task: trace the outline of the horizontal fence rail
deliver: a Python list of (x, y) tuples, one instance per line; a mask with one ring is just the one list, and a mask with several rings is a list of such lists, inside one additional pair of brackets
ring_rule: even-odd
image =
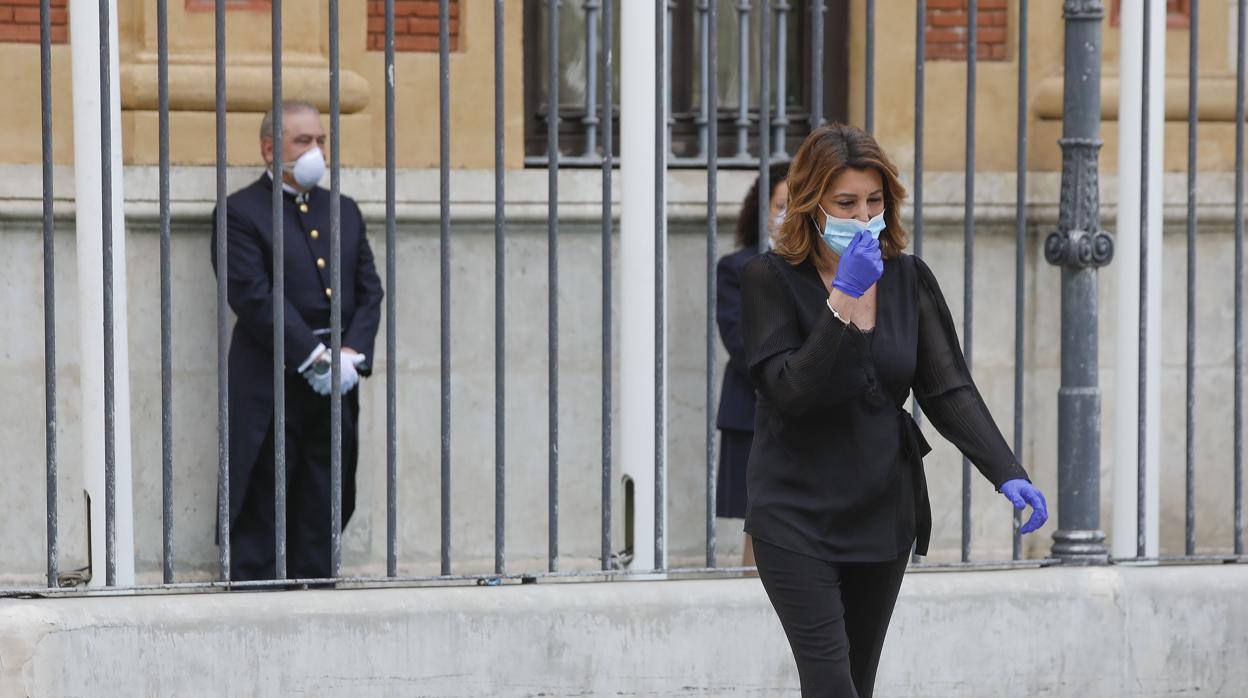
[[(457, 518), (452, 496), (452, 14), (451, 0), (439, 0), (438, 47), (439, 574), (422, 576), (403, 573), (403, 551), (397, 546), (405, 512), (399, 506), (399, 478), (408, 479), (399, 451), (397, 295), (412, 292), (397, 276), (395, 0), (384, 0), (385, 227), (385, 544), (384, 574), (343, 573), (344, 385), (339, 2), (329, 0), (329, 327), (330, 431), (329, 577), (302, 578), (292, 568), (286, 521), (290, 448), (286, 434), (292, 368), (286, 359), (288, 304), (283, 189), (283, 1), (272, 0), (272, 360), (275, 542), (275, 580), (237, 581), (231, 558), (226, 0), (214, 2), (217, 530), (219, 544), (216, 581), (188, 580), (176, 568), (168, 0), (156, 0), (158, 38), (161, 584), (117, 584), (111, 85), (119, 78), (107, 60), (100, 62), (105, 557), (102, 586), (157, 591), (394, 583), (479, 583), (484, 585), (545, 579), (619, 579), (660, 573), (678, 577), (721, 577), (752, 571), (752, 567), (720, 566), (715, 515), (719, 443), (716, 418), (721, 348), (716, 323), (721, 168), (758, 171), (760, 248), (771, 238), (764, 201), (773, 163), (789, 160), (796, 134), (844, 117), (871, 127), (876, 117), (876, 1), (866, 1), (861, 59), (863, 102), (849, 115), (829, 111), (825, 62), (833, 9), (821, 0), (653, 1), (656, 56), (633, 57), (617, 44), (622, 0), (545, 0), (536, 14), (545, 29), (536, 79), (546, 74), (540, 120), (544, 154), (526, 154), (523, 163), (546, 168), (546, 557), (543, 569), (517, 570), (508, 548), (506, 26), (503, 0), (493, 0), (493, 573), (465, 573), (451, 544)], [(621, 162), (617, 95), (619, 56), (653, 68), (654, 210), (654, 511), (618, 511), (628, 504), (614, 457), (618, 210), (612, 206), (614, 168)], [(1148, 3), (1145, 3), (1143, 129), (1140, 201), (1139, 428), (1137, 555), (1119, 561), (1243, 561), (1243, 280), (1244, 188), (1245, 0), (1238, 0), (1234, 219), (1234, 453), (1226, 484), (1233, 487), (1233, 536), (1224, 553), (1198, 553), (1195, 483), (1198, 0), (1192, 0), (1188, 74), (1185, 365), (1184, 555), (1150, 556), (1145, 545), (1149, 181)], [(705, 463), (698, 463), (700, 486), (705, 486), (705, 566), (670, 565), (668, 172), (679, 168), (704, 168), (705, 194)], [(560, 170), (594, 166), (600, 170), (601, 423), (560, 424)], [(40, 0), (45, 428), (46, 588), (0, 590), (0, 594), (51, 593), (83, 581), (60, 570), (51, 0)], [(1029, 0), (1010, 10), (1017, 12), (1012, 448), (1021, 456), (1026, 440), (1024, 362), (1027, 337)], [(560, 563), (560, 429), (591, 434), (596, 426), (601, 453), (599, 569), (569, 569)], [(967, 32), (965, 45), (965, 107), (962, 345), (971, 365), (976, 262), (977, 31)], [(916, 255), (924, 250), (927, 1), (916, 0), (911, 231)], [(1018, 529), (1022, 518), (1014, 511), (1009, 559), (974, 559), (972, 546), (972, 482), (969, 460), (962, 459), (959, 562), (917, 562), (921, 570), (1037, 567), (1061, 562), (1055, 558), (1026, 559)], [(584, 53), (574, 57), (584, 72), (583, 102), (571, 110), (560, 99), (569, 27), (560, 23), (577, 16)], [(109, 0), (99, 0), (100, 56), (107, 56), (114, 26)], [(631, 534), (634, 516), (653, 516), (653, 541), (620, 539)], [(634, 569), (630, 562), (639, 547), (654, 545), (654, 567)], [(692, 29), (693, 48), (674, 46), (674, 26)], [(977, 27), (977, 0), (968, 0), (967, 26)], [(790, 73), (793, 51), (803, 56), (797, 81)], [(672, 100), (679, 84), (687, 87), (690, 105)], [(737, 65), (732, 83), (724, 83), (721, 67)]]

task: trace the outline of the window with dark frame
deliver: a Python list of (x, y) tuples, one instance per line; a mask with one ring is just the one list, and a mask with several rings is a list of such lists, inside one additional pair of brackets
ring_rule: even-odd
[[(591, 153), (586, 151), (602, 105), (602, 76), (597, 74), (602, 55), (595, 53), (595, 87), (592, 103), (595, 118), (586, 119), (591, 106), (588, 73), (586, 4), (602, 4), (565, 1), (559, 4), (559, 140), (560, 166), (600, 166), (602, 145), (596, 143)], [(756, 166), (758, 155), (759, 78), (759, 2), (749, 3), (748, 38), (750, 54), (748, 82), (748, 128), (740, 130), (739, 0), (719, 0), (719, 65), (717, 119), (720, 165), (726, 168)], [(675, 0), (671, 15), (671, 167), (705, 166), (705, 153), (700, 152), (702, 109), (702, 42), (700, 0)], [(813, 68), (810, 0), (789, 0), (787, 12), (773, 14), (772, 61), (772, 85), (773, 155), (778, 112), (776, 108), (776, 30), (784, 29), (786, 40), (785, 61), (784, 152), (791, 156), (809, 131)], [(547, 159), (547, 0), (524, 0), (525, 152), (527, 165), (544, 167)], [(848, 0), (825, 0), (823, 73), (825, 121), (845, 120), (848, 115)], [(619, 64), (628, 57), (619, 42), (619, 2), (628, 0), (615, 0), (614, 133), (615, 155), (619, 155)], [(741, 134), (745, 135), (748, 158), (739, 157)], [(601, 32), (601, 16), (595, 16), (592, 31)]]

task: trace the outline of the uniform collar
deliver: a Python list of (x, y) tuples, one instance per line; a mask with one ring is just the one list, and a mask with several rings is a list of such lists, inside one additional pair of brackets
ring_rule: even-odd
[[(284, 192), (294, 196), (296, 203), (306, 203), (309, 196), (309, 191), (301, 192), (286, 182), (282, 180), (282, 188)], [(266, 168), (265, 174), (271, 182), (273, 179), (273, 175), (271, 171)]]

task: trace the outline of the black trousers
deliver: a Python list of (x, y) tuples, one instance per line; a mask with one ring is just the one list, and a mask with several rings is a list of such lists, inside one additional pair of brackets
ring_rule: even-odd
[[(314, 393), (302, 377), (292, 376), (287, 382), (287, 512), (287, 578), (326, 578), (331, 576), (331, 496), (330, 399)], [(274, 462), (275, 458), (274, 431), (271, 425), (253, 470), (242, 509), (230, 527), (231, 578), (240, 581), (276, 579), (276, 534)], [(342, 397), (343, 449), (342, 527), (346, 525), (354, 509), (355, 469), (357, 458), (357, 437), (358, 393), (356, 388)]]
[(887, 629), (908, 560), (904, 554), (894, 561), (833, 563), (794, 553), (757, 539), (754, 546), (759, 576), (788, 638), (798, 669), (803, 697), (870, 698)]

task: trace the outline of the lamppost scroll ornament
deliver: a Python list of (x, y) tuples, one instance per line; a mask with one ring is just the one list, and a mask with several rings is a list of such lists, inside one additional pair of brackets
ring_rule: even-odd
[(1101, 19), (1104, 15), (1104, 3), (1100, 0), (1065, 0), (1063, 7), (1063, 13), (1065, 17), (1072, 18), (1080, 18)]
[(1090, 232), (1079, 230), (1072, 230), (1067, 232), (1057, 231), (1050, 233), (1045, 242), (1045, 258), (1050, 264), (1076, 269), (1097, 268), (1107, 265), (1113, 259), (1114, 241), (1112, 234), (1107, 231), (1101, 230)]

